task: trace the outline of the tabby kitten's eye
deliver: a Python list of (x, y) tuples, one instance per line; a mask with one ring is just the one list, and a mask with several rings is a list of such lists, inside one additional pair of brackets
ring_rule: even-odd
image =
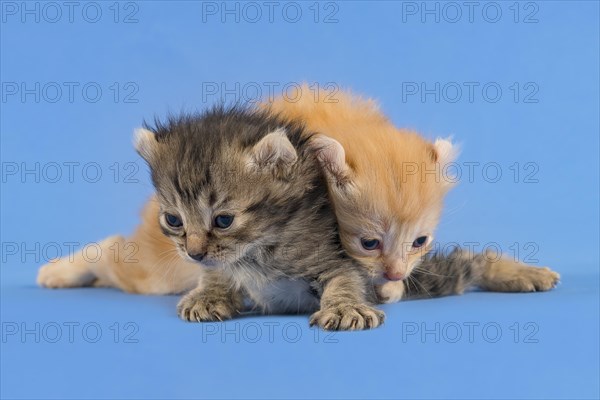
[(423, 246), (427, 242), (428, 238), (427, 236), (421, 236), (414, 240), (413, 244), (412, 245), (413, 248), (419, 248)]
[(165, 214), (165, 219), (168, 225), (173, 228), (179, 228), (183, 226), (183, 224), (182, 220), (178, 217), (174, 215), (170, 214), (166, 213), (168, 214)]
[(224, 229), (228, 228), (233, 223), (234, 217), (235, 216), (225, 214), (221, 214), (221, 215), (216, 216), (214, 221), (214, 225), (219, 228)]
[(380, 247), (380, 241), (376, 239), (372, 239), (362, 238), (361, 240), (361, 244), (364, 249), (369, 250), (374, 250)]

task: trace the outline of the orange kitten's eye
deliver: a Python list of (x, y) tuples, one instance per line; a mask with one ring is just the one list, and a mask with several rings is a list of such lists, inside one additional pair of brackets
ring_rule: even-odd
[(426, 236), (421, 236), (414, 240), (413, 244), (412, 245), (413, 248), (419, 248), (426, 244), (428, 237)]
[(380, 247), (380, 241), (376, 239), (372, 239), (362, 238), (361, 240), (361, 244), (364, 249), (369, 250), (374, 250)]

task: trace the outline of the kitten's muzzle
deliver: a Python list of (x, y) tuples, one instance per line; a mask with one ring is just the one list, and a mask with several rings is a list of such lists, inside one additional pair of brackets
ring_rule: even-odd
[(393, 281), (397, 281), (404, 280), (406, 277), (406, 275), (402, 273), (399, 273), (387, 271), (385, 272), (384, 273), (384, 277), (388, 280)]
[(189, 252), (187, 253), (189, 257), (199, 262), (203, 260), (206, 257), (207, 253), (207, 252), (200, 253), (196, 253), (194, 254)]
[(207, 253), (207, 248), (205, 238), (195, 233), (192, 233), (187, 236), (186, 243), (186, 250), (189, 257), (196, 261), (200, 262), (206, 257)]
[(407, 261), (398, 257), (399, 258), (395, 258), (384, 261), (383, 266), (383, 277), (390, 281), (400, 281), (405, 279), (409, 275), (410, 269)]

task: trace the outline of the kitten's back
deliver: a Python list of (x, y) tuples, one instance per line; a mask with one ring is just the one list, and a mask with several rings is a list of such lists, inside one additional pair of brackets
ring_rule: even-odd
[[(369, 194), (370, 198), (362, 199), (365, 205), (383, 203), (381, 208), (392, 208), (395, 215), (405, 220), (415, 219), (423, 208), (441, 203), (445, 191), (440, 183), (439, 169), (436, 165), (436, 154), (433, 144), (415, 132), (396, 128), (380, 111), (376, 102), (353, 94), (349, 91), (331, 91), (320, 89), (316, 92), (311, 90), (307, 85), (303, 85), (299, 92), (289, 96), (289, 98), (279, 97), (270, 104), (271, 110), (288, 118), (304, 121), (309, 131), (322, 133), (336, 140), (343, 146), (347, 163), (354, 172), (354, 178), (364, 190), (362, 194)], [(288, 99), (299, 99), (294, 102)]]

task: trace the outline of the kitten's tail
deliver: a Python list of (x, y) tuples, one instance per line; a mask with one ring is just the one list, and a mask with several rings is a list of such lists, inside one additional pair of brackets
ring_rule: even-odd
[(533, 267), (506, 257), (502, 257), (491, 251), (475, 254), (465, 250), (458, 248), (448, 254), (438, 252), (430, 254), (416, 267), (405, 284), (405, 298), (434, 297), (463, 293), (466, 289), (475, 286), (487, 291), (504, 292), (523, 292), (546, 291), (555, 287), (560, 278), (559, 274), (545, 267)]

